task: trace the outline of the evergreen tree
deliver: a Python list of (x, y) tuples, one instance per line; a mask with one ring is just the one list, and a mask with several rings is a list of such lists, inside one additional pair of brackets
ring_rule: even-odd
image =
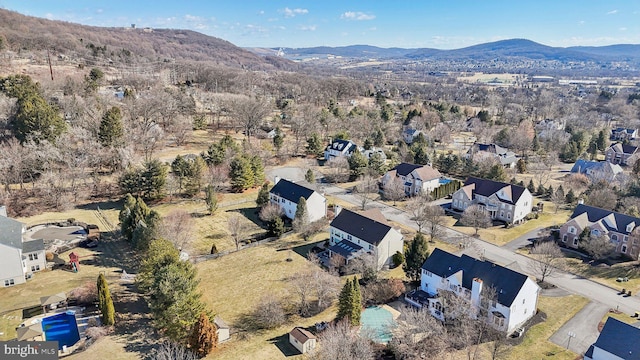
[(101, 273), (98, 277), (97, 282), (98, 298), (99, 302), (98, 307), (101, 314), (101, 319), (103, 324), (107, 326), (114, 325), (115, 319), (115, 311), (113, 303), (105, 276)]
[(352, 307), (353, 301), (352, 302), (353, 294), (353, 289), (351, 281), (347, 279), (339, 295), (338, 302), (338, 309), (336, 317), (336, 320), (339, 321), (345, 318), (349, 317), (352, 311)]
[(315, 175), (313, 171), (314, 170), (308, 169), (305, 174), (305, 180), (311, 184), (314, 184), (315, 182)]
[(530, 179), (530, 181), (527, 186), (527, 188), (531, 194), (534, 194), (536, 189), (532, 179)]
[(213, 186), (212, 185), (208, 185), (205, 189), (205, 202), (210, 215), (213, 215), (217, 209), (218, 205), (218, 200), (217, 195)]
[(373, 136), (373, 142), (374, 146), (378, 147), (382, 147), (383, 146), (385, 142), (385, 138), (384, 133), (379, 127), (374, 133)]
[(23, 143), (26, 141), (31, 140), (38, 143), (44, 140), (54, 143), (61, 134), (65, 131), (67, 127), (66, 123), (59, 114), (57, 109), (50, 105), (46, 101), (40, 94), (34, 93), (23, 98), (19, 98), (16, 104), (17, 108), (17, 112), (14, 118), (13, 127), (14, 134), (18, 140)]
[(506, 174), (504, 170), (504, 167), (500, 164), (496, 164), (490, 167), (488, 174), (487, 172), (486, 178), (492, 180), (502, 182), (506, 180)]
[(357, 148), (349, 158), (348, 162), (350, 170), (350, 175), (353, 180), (363, 175), (365, 170), (368, 165), (368, 160)]
[(536, 191), (539, 196), (544, 196), (546, 192), (546, 188), (540, 183)]
[(295, 216), (294, 218), (299, 221), (300, 221), (304, 224), (308, 223), (307, 205), (306, 200), (304, 197), (300, 197), (296, 208)]
[(516, 164), (516, 169), (518, 173), (526, 173), (527, 170), (526, 163), (522, 158), (518, 160)]
[(403, 265), (403, 269), (408, 278), (415, 282), (420, 278), (421, 268), (423, 264), (426, 260), (429, 254), (427, 241), (422, 233), (417, 233), (416, 235), (409, 245), (405, 252), (405, 264)]
[(188, 342), (191, 349), (193, 351), (200, 357), (206, 357), (216, 346), (218, 342), (218, 338), (216, 325), (210, 321), (209, 317), (205, 312), (201, 312), (197, 322), (193, 326)]
[(605, 151), (605, 150), (607, 147), (607, 136), (604, 130), (600, 130), (600, 131), (598, 134), (597, 141), (596, 139), (597, 149), (600, 151)]
[(261, 208), (268, 204), (269, 204), (270, 199), (269, 198), (269, 184), (265, 181), (259, 191), (256, 201), (257, 206)]
[(323, 144), (319, 134), (315, 133), (313, 133), (307, 140), (307, 153), (311, 155), (316, 155), (316, 156), (321, 154), (323, 150)]
[(532, 142), (532, 151), (537, 152), (540, 150), (540, 144), (538, 139), (537, 134), (534, 133), (534, 136)]
[(573, 204), (576, 200), (576, 196), (572, 189), (570, 189), (568, 193), (567, 193), (565, 198), (565, 202), (569, 204)]
[(270, 236), (279, 237), (285, 232), (284, 223), (284, 222), (280, 216), (277, 216), (270, 221), (269, 221), (267, 225), (268, 229), (267, 229)]
[(362, 297), (361, 292), (360, 285), (355, 275), (352, 281), (352, 292), (351, 301), (352, 299), (351, 310), (349, 315), (349, 319), (352, 326), (358, 326), (360, 325), (362, 306)]
[(254, 178), (254, 186), (265, 182), (265, 177), (264, 166), (260, 157), (256, 155), (250, 158), (251, 168)]
[(139, 222), (133, 232), (131, 242), (136, 249), (140, 251), (146, 251), (153, 240), (159, 238), (160, 234), (161, 218), (158, 212), (152, 210), (146, 218), (145, 218), (143, 222)]
[(121, 112), (119, 107), (114, 106), (103, 115), (99, 128), (98, 137), (100, 144), (105, 147), (117, 146), (121, 145), (124, 131)]
[(427, 148), (426, 145), (420, 145), (414, 146), (415, 142), (413, 142), (411, 148), (413, 153), (414, 161), (415, 164), (423, 165), (427, 165), (430, 161)]
[(243, 191), (254, 186), (255, 179), (251, 164), (249, 160), (242, 156), (237, 156), (230, 162), (230, 171), (229, 173), (231, 185), (233, 190), (239, 192)]
[(275, 131), (275, 135), (272, 140), (273, 140), (273, 144), (276, 149), (277, 152), (279, 152), (282, 147), (284, 143), (284, 133), (283, 135), (280, 129), (281, 128), (276, 128)]
[(124, 202), (123, 209), (120, 211), (119, 218), (121, 225), (121, 232), (125, 239), (131, 241), (133, 237), (133, 233), (139, 224), (145, 222), (151, 211), (141, 198), (134, 199), (130, 194), (127, 194)]
[(368, 161), (368, 166), (370, 170), (379, 175), (382, 175), (386, 173), (386, 167), (385, 160), (383, 159), (381, 154), (376, 152), (372, 154)]

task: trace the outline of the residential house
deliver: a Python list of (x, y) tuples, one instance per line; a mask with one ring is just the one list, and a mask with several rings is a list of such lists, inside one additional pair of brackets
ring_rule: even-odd
[(632, 325), (623, 322), (612, 317), (608, 317), (595, 343), (590, 346), (584, 356), (584, 360), (634, 360), (640, 358), (640, 342), (636, 340), (640, 338), (640, 329)]
[(635, 129), (619, 127), (611, 130), (611, 134), (610, 139), (616, 141), (627, 141), (636, 139), (638, 136), (638, 129)]
[(501, 165), (507, 168), (515, 167), (517, 160), (517, 158), (515, 153), (507, 149), (495, 144), (490, 144), (474, 143), (468, 151), (465, 157), (475, 159), (479, 157), (489, 157), (497, 159)]
[(526, 216), (532, 211), (533, 198), (530, 192), (525, 187), (491, 180), (469, 177), (461, 188), (452, 195), (452, 209), (460, 211), (464, 211), (470, 205), (477, 204), (490, 214), (491, 219), (504, 221), (508, 223), (519, 223), (525, 220)]
[(535, 125), (535, 129), (537, 132), (541, 132), (545, 130), (564, 130), (565, 126), (565, 120), (543, 119), (545, 120), (540, 121)]
[(382, 187), (386, 186), (391, 181), (398, 178), (403, 184), (406, 196), (413, 196), (422, 193), (428, 194), (440, 185), (440, 182), (442, 175), (438, 170), (428, 165), (421, 165), (406, 163), (401, 163), (389, 171), (382, 177), (381, 182)]
[(368, 159), (370, 159), (372, 155), (377, 154), (379, 154), (381, 158), (383, 161), (387, 159), (386, 155), (382, 149), (378, 148), (372, 148), (368, 150), (365, 150), (361, 153)]
[(315, 348), (317, 339), (315, 335), (304, 329), (299, 327), (295, 327), (289, 334), (289, 343), (295, 347), (299, 351), (303, 354), (307, 353)]
[(0, 286), (10, 286), (25, 283), (27, 279), (31, 277), (34, 272), (44, 270), (46, 266), (46, 262), (43, 239), (41, 239), (24, 242), (23, 235), (26, 229), (23, 224), (6, 216), (6, 210), (3, 206), (0, 210)]
[(357, 149), (362, 151), (362, 149), (350, 140), (333, 140), (326, 148), (324, 152), (324, 159), (329, 160), (336, 157), (350, 157), (355, 150)]
[(571, 173), (578, 173), (586, 175), (591, 181), (596, 182), (602, 180), (609, 182), (615, 180), (617, 175), (623, 172), (623, 169), (617, 164), (613, 164), (609, 162), (605, 161), (600, 162), (596, 161), (591, 161), (580, 159), (575, 162), (575, 163), (571, 170)]
[(424, 136), (423, 132), (419, 130), (411, 128), (407, 128), (402, 132), (403, 139), (407, 144), (411, 144), (418, 135), (423, 134), (423, 136)]
[(580, 248), (580, 236), (585, 229), (589, 229), (591, 236), (606, 235), (615, 246), (616, 252), (638, 260), (640, 252), (640, 218), (583, 204), (579, 204), (575, 209), (569, 220), (559, 229), (559, 240), (562, 245), (572, 248)]
[(306, 212), (308, 222), (314, 222), (323, 218), (326, 216), (327, 206), (326, 198), (321, 194), (312, 189), (285, 179), (276, 178), (274, 187), (270, 191), (270, 203), (278, 205), (283, 211), (286, 217), (293, 220), (297, 210), (298, 202), (301, 197), (305, 199), (306, 203)]
[(423, 293), (423, 301), (419, 302), (410, 297), (406, 298), (409, 303), (419, 307), (426, 307), (434, 317), (443, 321), (446, 310), (439, 298), (445, 290), (454, 295), (465, 299), (479, 312), (485, 313), (490, 324), (499, 331), (511, 332), (532, 317), (536, 312), (540, 287), (526, 275), (491, 262), (474, 258), (467, 255), (457, 256), (436, 247), (421, 268), (421, 283), (419, 291)]
[(638, 152), (638, 148), (636, 146), (628, 145), (623, 144), (618, 142), (611, 145), (606, 149), (605, 154), (605, 161), (609, 162), (613, 164), (628, 165), (634, 165), (630, 162), (630, 158)]
[(346, 263), (367, 253), (373, 255), (376, 260), (379, 269), (391, 264), (393, 255), (397, 252), (403, 253), (403, 237), (399, 230), (394, 229), (387, 221), (383, 214), (377, 209), (372, 209), (359, 213), (337, 207), (335, 217), (330, 224), (330, 241), (329, 254), (330, 258), (337, 256)]

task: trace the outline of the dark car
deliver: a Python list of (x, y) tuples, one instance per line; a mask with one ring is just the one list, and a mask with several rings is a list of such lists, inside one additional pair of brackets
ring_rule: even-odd
[(83, 241), (81, 244), (82, 247), (87, 248), (94, 248), (98, 246), (99, 242), (97, 239), (90, 239)]

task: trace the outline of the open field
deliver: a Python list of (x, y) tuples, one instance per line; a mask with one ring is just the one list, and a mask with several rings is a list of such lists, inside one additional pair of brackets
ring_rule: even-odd
[[(336, 309), (330, 308), (312, 318), (300, 318), (294, 315), (288, 324), (273, 330), (253, 332), (242, 331), (243, 317), (252, 311), (264, 295), (272, 295), (284, 301), (295, 300), (288, 282), (292, 276), (315, 266), (298, 253), (301, 247), (311, 244), (294, 236), (290, 236), (262, 246), (247, 249), (216, 259), (197, 264), (204, 300), (216, 314), (231, 326), (233, 335), (230, 341), (222, 345), (221, 349), (208, 357), (219, 359), (284, 359), (286, 355), (274, 344), (280, 336), (285, 334), (295, 326), (309, 326), (319, 321), (333, 319)], [(289, 256), (293, 261), (286, 261)]]

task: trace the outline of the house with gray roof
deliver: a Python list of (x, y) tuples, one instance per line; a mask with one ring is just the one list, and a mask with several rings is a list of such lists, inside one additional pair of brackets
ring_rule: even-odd
[(582, 159), (578, 159), (575, 163), (571, 170), (571, 173), (578, 173), (586, 175), (592, 182), (596, 182), (602, 180), (609, 182), (615, 180), (618, 174), (622, 173), (623, 169), (620, 165), (611, 163), (606, 161), (590, 161)]
[(608, 317), (595, 343), (590, 346), (584, 356), (584, 360), (631, 360), (640, 358), (640, 342), (636, 340), (640, 338), (640, 329), (632, 325), (623, 322), (612, 317)]
[(401, 233), (390, 225), (380, 210), (374, 208), (360, 213), (337, 207), (335, 217), (330, 224), (330, 241), (329, 254), (330, 258), (337, 256), (344, 264), (367, 253), (375, 257), (379, 269), (391, 264), (391, 258), (397, 252), (403, 253), (403, 237)]
[(442, 178), (442, 174), (436, 169), (428, 165), (423, 165), (407, 163), (401, 163), (390, 170), (383, 176), (380, 182), (383, 188), (392, 181), (397, 180), (402, 182), (406, 196), (414, 196), (423, 193), (428, 194), (440, 185), (440, 179)]
[(591, 236), (607, 236), (611, 242), (615, 245), (615, 251), (620, 254), (627, 256), (635, 260), (639, 259), (640, 249), (640, 218), (612, 211), (583, 204), (578, 204), (570, 218), (559, 230), (560, 239), (561, 245), (576, 249), (580, 247), (580, 236), (586, 228)]
[(532, 317), (536, 312), (540, 287), (530, 278), (524, 274), (486, 260), (482, 260), (466, 255), (458, 256), (440, 249), (436, 248), (421, 267), (421, 283), (419, 291), (423, 293), (424, 302), (419, 302), (406, 298), (410, 304), (420, 307), (426, 307), (434, 317), (444, 321), (449, 310), (441, 299), (444, 292), (461, 298), (471, 305), (471, 309), (476, 312), (475, 316), (481, 313), (486, 314), (488, 322), (499, 331), (511, 332)]
[(27, 278), (30, 278), (34, 272), (40, 271), (45, 269), (46, 263), (44, 243), (42, 239), (23, 242), (23, 235), (26, 230), (24, 224), (0, 214), (0, 286), (10, 286), (25, 283)]
[(618, 127), (619, 128), (612, 129), (610, 139), (612, 140), (619, 141), (623, 141), (627, 140), (627, 141), (636, 139), (638, 136), (638, 129)]
[(479, 205), (490, 215), (491, 219), (503, 221), (507, 223), (519, 223), (525, 220), (526, 216), (531, 212), (532, 208), (533, 198), (530, 192), (524, 187), (512, 184), (472, 177), (469, 177), (461, 188), (452, 195), (452, 210), (463, 211), (468, 207), (475, 204)]
[(628, 165), (633, 165), (633, 159), (635, 159), (634, 155), (638, 154), (638, 147), (618, 142), (611, 145), (606, 149), (605, 154), (605, 161), (609, 162), (613, 164), (617, 164), (625, 166)]
[(298, 183), (276, 177), (274, 187), (269, 191), (270, 203), (278, 205), (282, 210), (286, 217), (292, 220), (294, 220), (300, 198), (304, 198), (306, 203), (306, 214), (308, 222), (314, 222), (326, 217), (327, 207), (327, 202), (325, 197), (311, 188)]
[(515, 166), (517, 161), (517, 157), (514, 152), (495, 144), (474, 143), (468, 151), (464, 157), (474, 159), (487, 157), (494, 158), (504, 167), (511, 168)]
[(362, 152), (363, 150), (353, 142), (350, 140), (343, 140), (339, 139), (337, 140), (333, 140), (326, 148), (324, 152), (324, 157), (327, 161), (337, 157), (350, 157), (356, 149)]

